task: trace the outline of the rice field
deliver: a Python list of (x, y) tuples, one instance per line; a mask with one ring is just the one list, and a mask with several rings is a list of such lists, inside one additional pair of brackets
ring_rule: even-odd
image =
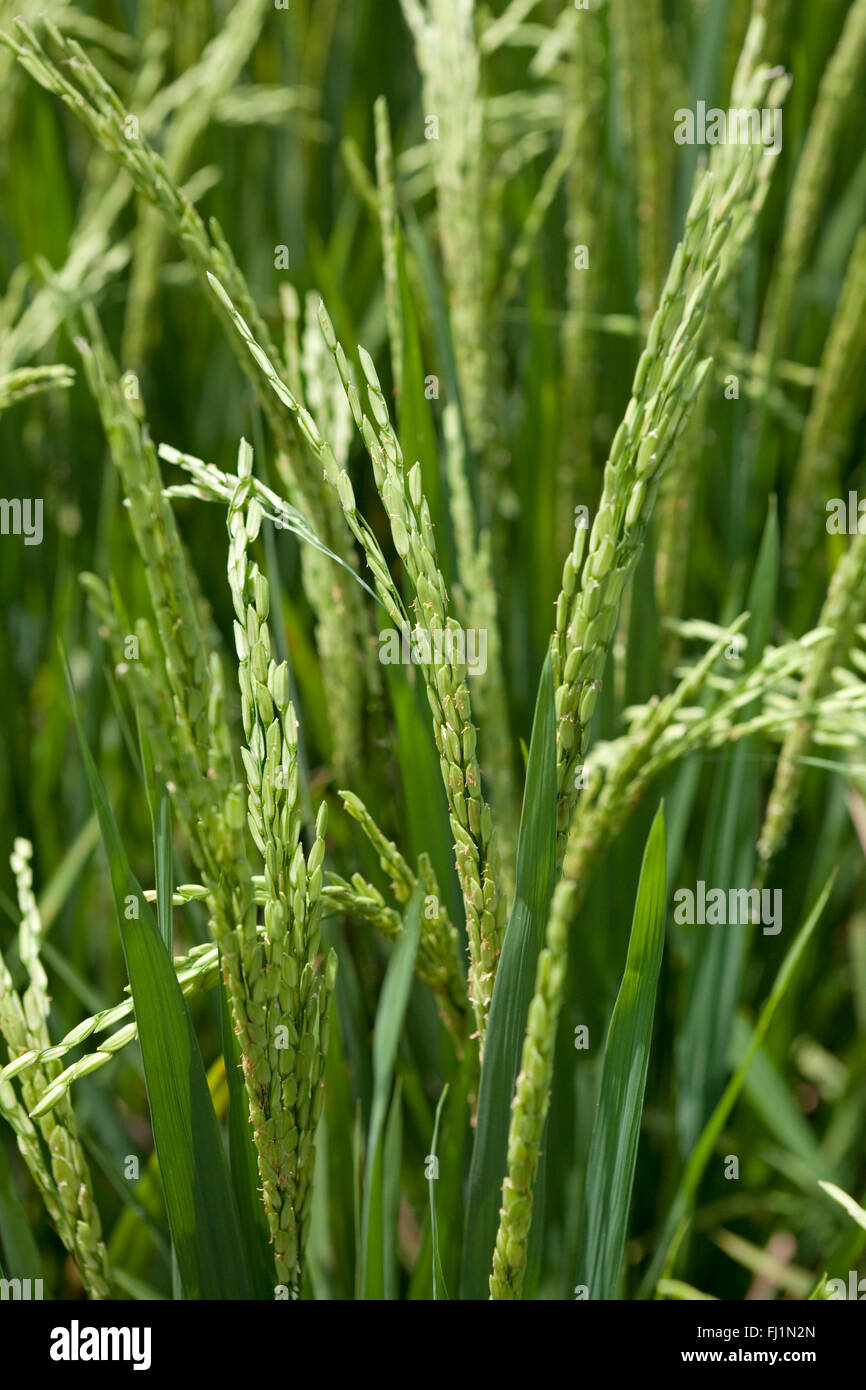
[(859, 1299), (866, 1275), (866, 501), (863, 446), (866, 367), (866, 0), (497, 0), (291, 0), (0, 1), (0, 851), (0, 1295), (62, 1302), (472, 1300), (749, 1303)]

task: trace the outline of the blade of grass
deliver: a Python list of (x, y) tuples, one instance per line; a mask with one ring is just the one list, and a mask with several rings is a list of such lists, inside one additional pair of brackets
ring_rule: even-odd
[(823, 1271), (809, 1297), (811, 1299), (827, 1298), (826, 1281), (830, 1278), (839, 1278), (847, 1282), (848, 1272), (856, 1267), (866, 1244), (866, 1229), (856, 1221), (851, 1224), (846, 1223), (845, 1228), (826, 1259)]
[(325, 1111), (327, 1129), (327, 1145), (330, 1241), (333, 1254), (332, 1278), (336, 1297), (348, 1300), (354, 1298), (356, 1257), (352, 1137), (353, 1121), (347, 1061), (343, 1045), (339, 1012), (335, 1000), (331, 1007), (328, 1050), (326, 1060)]
[[(435, 1191), (437, 1236), (443, 1285), (448, 1288), (459, 1288), (465, 1206), (464, 1201), (464, 1182), (470, 1134), (470, 1096), (477, 1083), (477, 1059), (472, 1048), (467, 1048), (452, 1079), (448, 1083), (448, 1097), (441, 1113), (435, 1147), (439, 1173)], [(424, 1241), (413, 1271), (408, 1297), (412, 1301), (430, 1301), (433, 1297), (434, 1248), (432, 1223), (429, 1218), (425, 1222)], [(440, 1290), (438, 1297), (446, 1297)]]
[(384, 1131), (398, 1047), (411, 987), (415, 956), (420, 935), (423, 886), (417, 885), (406, 910), (404, 930), (395, 946), (386, 974), (377, 1011), (373, 1045), (373, 1097), (367, 1141), (361, 1236), (361, 1299), (380, 1300), (386, 1298), (385, 1269), (386, 1264), (383, 1187)]
[(866, 1210), (846, 1192), (831, 1182), (819, 1180), (819, 1186), (827, 1195), (841, 1206), (852, 1220), (866, 1232)]
[(384, 1134), (382, 1150), (382, 1240), (384, 1296), (387, 1301), (394, 1301), (398, 1298), (397, 1285), (397, 1235), (400, 1205), (400, 1184), (403, 1131), (402, 1116), (402, 1083), (398, 1076)]
[(705, 1293), (682, 1281), (665, 1279), (659, 1281), (658, 1289), (660, 1298), (682, 1301), (718, 1301), (714, 1295)]
[[(729, 923), (724, 929), (695, 932), (684, 990), (686, 1003), (675, 1049), (677, 1080), (677, 1120), (682, 1156), (690, 1154), (705, 1122), (722, 1089), (733, 1020), (752, 931), (749, 923)], [(750, 887), (754, 871), (759, 789), (759, 763), (754, 760), (755, 740), (740, 740), (715, 774), (709, 803), (711, 808), (701, 859), (701, 877), (709, 886)], [(747, 668), (759, 660), (768, 640), (775, 600), (779, 555), (779, 537), (775, 507), (770, 509), (746, 604), (749, 614), (745, 660)]]
[(458, 924), (463, 950), (466, 945), (463, 904), (454, 865), (453, 838), (448, 819), (448, 809), (425, 697), (419, 681), (411, 684), (403, 666), (389, 665), (383, 667), (395, 716), (397, 740), (397, 754), (405, 796), (408, 841), (413, 861), (425, 850), (429, 854), (452, 921)]
[(121, 940), (134, 1002), (161, 1179), (185, 1298), (249, 1298), (252, 1290), (235, 1201), (205, 1073), (190, 1017), (167, 951), (141, 887), (131, 871), (105, 790), (84, 736), (73, 683), (65, 652), (61, 652), (80, 749), (107, 855)]
[(676, 1253), (675, 1238), (683, 1235), (689, 1223), (693, 1205), (703, 1173), (739, 1096), (753, 1059), (761, 1046), (778, 1007), (786, 993), (829, 897), (835, 878), (834, 870), (783, 959), (771, 990), (755, 1026), (750, 1042), (724, 1092), (703, 1130), (696, 1146), (685, 1168), (667, 1216), (652, 1260), (640, 1288), (639, 1297), (650, 1297), (661, 1274), (668, 1275)]
[(44, 1297), (51, 1297), (38, 1248), (31, 1229), (31, 1224), (16, 1188), (13, 1176), (8, 1164), (2, 1143), (0, 1143), (0, 1250), (2, 1250), (3, 1268), (6, 1278), (37, 1279), (42, 1280)]
[(441, 1262), (436, 1204), (436, 1182), (438, 1178), (438, 1158), (437, 1151), (441, 1113), (449, 1088), (447, 1083), (440, 1096), (435, 1115), (433, 1134), (430, 1151), (427, 1161), (429, 1168), (428, 1182), (432, 1246), (432, 1265), (433, 1297), (434, 1301), (447, 1300), (448, 1296)]
[(58, 867), (40, 894), (38, 904), (43, 931), (47, 932), (69, 897), (81, 872), (100, 838), (98, 820), (94, 813), (85, 824), (67, 851)]
[(418, 322), (407, 273), (402, 231), (398, 222), (395, 229), (395, 248), (403, 333), (399, 425), (400, 444), (408, 465), (420, 461), (424, 493), (429, 504), (438, 542), (439, 555), (446, 581), (449, 586), (453, 569), (451, 534), (448, 513), (443, 501), (441, 475), (431, 404), (425, 392), (426, 375), (423, 362)]
[(658, 807), (644, 853), (625, 968), (605, 1044), (597, 1112), (590, 1149), (587, 1175), (583, 1239), (577, 1282), (587, 1287), (591, 1300), (615, 1300), (620, 1280), (641, 1125), (656, 998), (665, 935), (666, 853), (663, 806)]
[(157, 922), (164, 945), (169, 955), (173, 955), (173, 914), (172, 899), (174, 888), (171, 803), (166, 787), (161, 778), (156, 778), (156, 806), (154, 828), (156, 855)]
[[(827, 1172), (827, 1165), (814, 1132), (804, 1115), (793, 1092), (764, 1049), (759, 1049), (752, 1062), (749, 1073), (744, 1083), (744, 1093), (763, 1127), (774, 1136), (787, 1152), (801, 1160), (817, 1179), (820, 1172)], [(752, 1034), (751, 1024), (741, 1012), (734, 1021), (731, 1048), (731, 1059), (734, 1065), (746, 1051)]]

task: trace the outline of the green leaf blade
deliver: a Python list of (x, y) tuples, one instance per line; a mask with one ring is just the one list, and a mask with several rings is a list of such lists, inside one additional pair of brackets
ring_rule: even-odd
[(383, 1300), (386, 1296), (386, 1268), (391, 1252), (384, 1249), (387, 1231), (385, 1200), (385, 1126), (398, 1047), (411, 988), (415, 957), (420, 936), (423, 887), (419, 883), (410, 898), (404, 921), (404, 929), (395, 946), (388, 967), (378, 1006), (373, 1046), (373, 1099), (368, 1133), (361, 1234), (361, 1298), (365, 1300)]
[(664, 941), (666, 888), (666, 852), (663, 807), (659, 808), (650, 832), (643, 859), (624, 974), (613, 1011), (604, 1050), (598, 1107), (589, 1156), (585, 1204), (584, 1234), (578, 1281), (587, 1287), (591, 1300), (616, 1299), (622, 1263), (639, 1140), (658, 984)]
[[(168, 953), (141, 888), (130, 869), (110, 804), (83, 732), (71, 676), (64, 654), (64, 665), (81, 752), (108, 859), (122, 946), (135, 1008), (155, 1144), (174, 1247), (186, 1299), (244, 1299), (252, 1297), (252, 1288), (228, 1169), (204, 1069), (189, 1013)], [(135, 901), (140, 916), (126, 916)]]

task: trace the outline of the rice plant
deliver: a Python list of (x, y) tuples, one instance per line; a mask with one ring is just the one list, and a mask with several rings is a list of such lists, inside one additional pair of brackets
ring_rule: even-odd
[(417, 0), (128, 6), (82, 3), (0, 6), (0, 368), (3, 794), (0, 815), (10, 865), (0, 886), (0, 1276), (4, 1299), (35, 1279), (57, 1300), (770, 1300), (849, 1297), (864, 1262), (866, 1050), (866, 523), (860, 520), (866, 291), (862, 126), (866, 2), (542, 0)]

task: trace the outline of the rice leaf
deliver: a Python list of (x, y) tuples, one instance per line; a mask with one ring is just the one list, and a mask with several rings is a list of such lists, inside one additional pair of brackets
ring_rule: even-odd
[[(721, 930), (694, 929), (692, 955), (684, 986), (685, 1008), (675, 1050), (677, 1075), (677, 1121), (682, 1154), (690, 1153), (722, 1089), (733, 1022), (752, 930), (749, 923), (730, 923)], [(728, 754), (715, 776), (709, 800), (710, 814), (700, 861), (700, 877), (710, 887), (750, 887), (754, 873), (760, 766), (754, 758), (754, 740), (742, 740)], [(776, 591), (779, 556), (779, 535), (775, 508), (770, 508), (748, 596), (745, 661), (747, 668), (756, 664), (768, 641)]]
[(821, 1299), (829, 1297), (826, 1286), (827, 1279), (839, 1278), (847, 1285), (850, 1271), (856, 1268), (866, 1246), (866, 1229), (857, 1220), (845, 1224), (839, 1237), (827, 1255), (821, 1275), (810, 1294), (810, 1299)]
[(866, 1232), (866, 1210), (852, 1197), (842, 1189), (830, 1182), (819, 1180), (819, 1185), (826, 1194), (843, 1208), (851, 1219)]
[(464, 919), (462, 900), (454, 864), (453, 839), (448, 820), (448, 805), (429, 719), (429, 713), (419, 681), (411, 686), (403, 666), (385, 666), (385, 671), (396, 724), (397, 755), (405, 797), (408, 843), (413, 860), (425, 851), (429, 854), (451, 918), (461, 931)]
[(38, 904), (43, 930), (47, 931), (69, 898), (83, 869), (100, 838), (98, 820), (94, 813), (86, 822), (73, 841), (56, 870), (39, 894)]
[(393, 1302), (397, 1297), (397, 1232), (400, 1203), (401, 1158), (403, 1137), (402, 1114), (402, 1086), (398, 1077), (395, 1086), (384, 1135), (382, 1161), (382, 1244), (384, 1298)]
[(666, 1279), (659, 1281), (658, 1289), (659, 1297), (669, 1299), (681, 1301), (718, 1301), (715, 1296), (705, 1293), (682, 1281)]
[(156, 882), (157, 896), (157, 921), (161, 937), (169, 955), (173, 955), (173, 916), (172, 897), (174, 889), (171, 802), (162, 778), (156, 777), (156, 807), (154, 825)]
[(676, 1252), (671, 1250), (673, 1243), (686, 1229), (702, 1176), (742, 1089), (751, 1064), (762, 1044), (774, 1016), (791, 983), (829, 897), (835, 878), (834, 871), (783, 958), (770, 993), (757, 1020), (751, 1040), (705, 1127), (685, 1168), (666, 1219), (650, 1265), (641, 1285), (640, 1296), (647, 1297), (652, 1292), (661, 1273), (669, 1270)]
[[(331, 1006), (328, 1053), (326, 1059), (325, 1114), (327, 1130), (326, 1144), (328, 1167), (329, 1225), (333, 1262), (332, 1280), (335, 1298), (350, 1299), (354, 1297), (356, 1251), (355, 1228), (355, 1188), (352, 1145), (353, 1119), (346, 1054), (343, 1045), (339, 1011), (335, 999)], [(340, 978), (346, 974), (341, 960)]]
[[(744, 1084), (744, 1092), (757, 1117), (765, 1128), (789, 1154), (802, 1162), (816, 1179), (821, 1172), (827, 1173), (827, 1161), (822, 1152), (821, 1147), (793, 1092), (764, 1049), (759, 1049), (753, 1060)], [(734, 1020), (730, 1057), (735, 1066), (748, 1048), (753, 1029), (750, 1022), (742, 1012)]]
[(432, 1252), (432, 1267), (433, 1297), (435, 1301), (449, 1299), (442, 1268), (439, 1244), (439, 1235), (436, 1204), (436, 1184), (438, 1180), (438, 1158), (437, 1151), (441, 1113), (449, 1088), (447, 1083), (440, 1096), (435, 1115), (434, 1128), (430, 1151), (426, 1161), (429, 1166), (428, 1175)]
[(652, 824), (643, 858), (625, 968), (605, 1044), (597, 1110), (588, 1163), (583, 1242), (577, 1282), (587, 1287), (591, 1300), (616, 1299), (621, 1272), (640, 1133), (656, 998), (665, 934), (666, 871), (664, 814), (661, 805)]
[(43, 1296), (51, 1298), (50, 1288), (45, 1278), (41, 1257), (31, 1229), (31, 1224), (16, 1188), (12, 1173), (7, 1162), (3, 1146), (0, 1144), (0, 1254), (2, 1258), (2, 1277), (9, 1279), (40, 1279), (43, 1283)]
[(424, 495), (428, 501), (438, 540), (439, 559), (447, 583), (453, 571), (447, 541), (450, 533), (448, 513), (443, 503), (440, 465), (430, 402), (426, 394), (427, 377), (423, 362), (419, 329), (415, 307), (408, 280), (402, 230), (398, 222), (396, 229), (395, 245), (403, 332), (402, 379), (400, 398), (399, 431), (401, 448), (408, 467), (420, 461)]
[(386, 1297), (384, 1271), (386, 1262), (384, 1244), (385, 1234), (383, 1201), (383, 1135), (398, 1047), (411, 987), (415, 956), (420, 935), (423, 887), (419, 884), (415, 889), (407, 907), (403, 930), (394, 948), (380, 996), (373, 1041), (373, 1097), (367, 1140), (361, 1235), (361, 1299), (381, 1300)]
[(252, 1289), (235, 1201), (205, 1073), (188, 1010), (158, 928), (142, 890), (131, 871), (107, 796), (84, 736), (68, 661), (61, 653), (82, 756), (108, 859), (121, 940), (134, 1003), (161, 1180), (185, 1298), (250, 1298)]

